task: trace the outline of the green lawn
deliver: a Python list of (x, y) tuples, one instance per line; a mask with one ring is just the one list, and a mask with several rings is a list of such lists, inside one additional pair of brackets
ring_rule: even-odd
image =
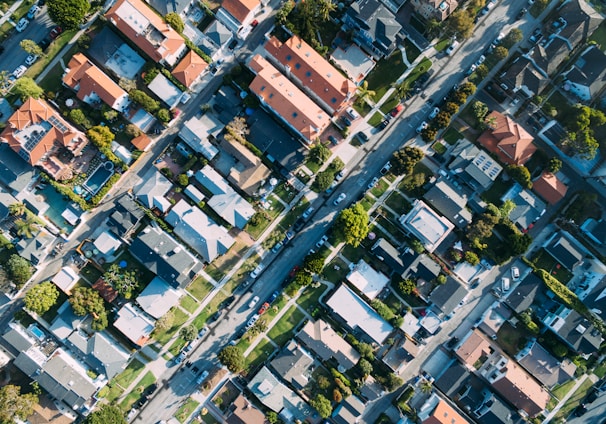
[(383, 97), (390, 87), (391, 83), (395, 82), (404, 72), (407, 68), (403, 61), (401, 53), (397, 48), (392, 55), (379, 61), (375, 67), (367, 77), (368, 86), (369, 90), (375, 91), (374, 101), (378, 101)]
[(47, 75), (40, 81), (39, 86), (43, 88), (47, 92), (51, 92), (56, 93), (61, 89), (62, 85), (62, 76), (65, 71), (61, 64), (62, 63), (57, 63), (52, 69), (48, 71)]
[(356, 263), (366, 255), (366, 251), (363, 246), (354, 247), (348, 244), (342, 249), (342, 255), (346, 257), (350, 262)]
[(180, 306), (191, 314), (193, 314), (196, 310), (198, 308), (199, 304), (194, 298), (188, 295), (185, 295), (182, 299), (180, 305)]
[(362, 116), (365, 117), (372, 109), (372, 107), (366, 102), (355, 102), (353, 106), (356, 111)]
[(162, 345), (166, 344), (185, 322), (189, 317), (186, 313), (179, 308), (171, 308), (174, 315), (173, 323), (170, 328), (166, 330), (154, 331), (153, 336), (158, 343)]
[(445, 153), (446, 152), (446, 148), (443, 144), (439, 142), (435, 142), (432, 146), (433, 149), (436, 153), (441, 155)]
[(322, 164), (310, 159), (309, 159), (305, 162), (305, 166), (314, 174), (316, 174), (319, 170), (322, 165)]
[(404, 40), (404, 45), (406, 53), (406, 57), (411, 64), (421, 53), (421, 51), (407, 38), (405, 39)]
[(603, 361), (602, 363), (597, 366), (594, 370), (594, 374), (600, 378), (600, 379), (604, 377), (606, 374), (606, 361)]
[(370, 190), (371, 194), (377, 198), (381, 197), (389, 187), (389, 185), (384, 179), (380, 179), (376, 186)]
[(171, 357), (176, 357), (179, 353), (181, 349), (185, 346), (187, 342), (182, 338), (181, 337), (177, 337), (177, 338), (173, 343), (168, 350), (168, 352), (173, 356)]
[(385, 201), (386, 205), (399, 215), (406, 214), (413, 208), (409, 201), (403, 197), (399, 192), (393, 191)]
[(267, 316), (269, 321), (274, 318), (285, 305), (288, 301), (289, 300), (286, 295), (282, 294), (278, 296), (278, 297), (272, 304), (271, 306), (266, 313), (265, 316)]
[(308, 208), (309, 202), (304, 196), (299, 203), (287, 213), (284, 217), (280, 222), (279, 226), (285, 231), (290, 228), (303, 212)]
[(556, 108), (557, 112), (557, 119), (565, 121), (573, 112), (574, 108), (562, 94), (558, 91), (554, 91), (547, 101), (549, 103)]
[(286, 203), (290, 203), (290, 201), (292, 201), (296, 194), (296, 190), (290, 187), (286, 187), (284, 183), (283, 183), (274, 189), (273, 193), (279, 197)]
[(286, 311), (282, 317), (271, 329), (267, 334), (276, 344), (282, 346), (293, 337), (295, 327), (304, 319), (305, 315), (298, 309), (296, 305), (293, 305), (290, 309)]
[(80, 271), (80, 275), (84, 277), (88, 281), (92, 284), (93, 284), (101, 277), (102, 273), (101, 271), (100, 271), (95, 267), (90, 264), (88, 264)]
[(405, 80), (409, 82), (412, 85), (419, 77), (430, 69), (432, 65), (432, 61), (425, 57), (419, 62), (416, 66), (408, 75)]
[(384, 116), (384, 114), (378, 111), (376, 112), (375, 112), (373, 116), (368, 120), (368, 124), (371, 126), (375, 127), (379, 125), (383, 120)]
[(497, 206), (501, 206), (501, 197), (512, 187), (513, 183), (512, 181), (504, 181), (503, 177), (498, 177), (495, 181), (490, 188), (481, 194), (481, 198), (485, 201), (489, 203), (495, 204)]
[(540, 249), (532, 260), (536, 267), (544, 270), (550, 273), (552, 276), (565, 285), (569, 282), (572, 277), (572, 274), (562, 266), (558, 264), (556, 260), (551, 256), (543, 249)]
[(381, 105), (380, 110), (383, 114), (386, 114), (393, 110), (400, 102), (394, 91), (387, 100)]
[(583, 382), (570, 398), (566, 402), (560, 409), (553, 419), (557, 421), (560, 418), (565, 418), (580, 404), (581, 400), (585, 398), (593, 385), (593, 382), (587, 377)]
[(128, 387), (137, 377), (143, 370), (145, 368), (144, 364), (136, 359), (133, 359), (125, 370), (114, 378), (114, 383), (119, 384), (122, 388), (127, 389)]
[(436, 43), (434, 47), (436, 50), (436, 51), (440, 52), (446, 49), (451, 43), (451, 39), (449, 38), (445, 38)]
[(506, 321), (497, 333), (497, 341), (504, 351), (510, 355), (515, 356), (519, 351), (526, 341), (527, 333), (519, 328), (514, 327)]
[(211, 283), (205, 280), (202, 276), (198, 276), (186, 289), (188, 292), (200, 302), (202, 302), (211, 291), (215, 287)]
[(453, 145), (459, 140), (464, 138), (463, 134), (451, 127), (449, 127), (443, 134), (443, 138), (448, 144)]
[(268, 197), (268, 201), (270, 205), (270, 210), (263, 210), (268, 215), (270, 219), (262, 219), (258, 225), (254, 225), (250, 222), (246, 225), (245, 230), (253, 239), (258, 240), (261, 235), (279, 214), (284, 210), (284, 205), (273, 195)]
[(375, 199), (367, 195), (365, 195), (365, 196), (360, 202), (363, 207), (366, 211), (370, 210), (370, 208), (374, 205), (375, 201)]
[(137, 384), (137, 387), (132, 391), (124, 398), (120, 404), (120, 408), (125, 412), (129, 411), (134, 403), (139, 399), (144, 390), (156, 381), (155, 377), (149, 370)]
[(199, 402), (191, 398), (187, 398), (189, 399), (176, 411), (175, 418), (181, 423), (185, 423), (189, 417), (195, 410), (199, 406)]
[(606, 50), (606, 21), (603, 21), (599, 27), (594, 31), (589, 40), (591, 41), (595, 41), (600, 47), (602, 51)]
[[(25, 75), (35, 79), (64, 47), (75, 34), (78, 30), (70, 30), (64, 32), (51, 43), (43, 57), (42, 57), (28, 69)], [(64, 56), (64, 60), (66, 65), (71, 57), (78, 49), (77, 45), (74, 45)], [(61, 81), (55, 81), (51, 83), (52, 79), (48, 84), (55, 87), (56, 91), (62, 90)], [(56, 72), (54, 68), (51, 72)], [(29, 5), (26, 10), (29, 8)]]
[(573, 379), (565, 383), (554, 387), (551, 391), (552, 395), (556, 397), (558, 399), (563, 399), (565, 395), (569, 392), (576, 383), (576, 380)]
[(249, 370), (253, 370), (267, 360), (268, 357), (272, 354), (275, 349), (272, 343), (265, 338), (259, 342), (246, 358), (246, 362)]
[(349, 270), (346, 263), (341, 260), (340, 258), (336, 257), (328, 264), (324, 268), (322, 272), (323, 278), (327, 280), (336, 284), (344, 280), (344, 279), (349, 272)]
[(320, 286), (316, 288), (308, 286), (299, 297), (296, 302), (305, 310), (309, 313), (318, 305), (319, 300), (321, 296), (327, 288), (327, 286), (321, 283)]

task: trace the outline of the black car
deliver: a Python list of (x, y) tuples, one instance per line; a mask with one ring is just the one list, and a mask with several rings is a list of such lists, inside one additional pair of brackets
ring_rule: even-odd
[(151, 395), (157, 390), (158, 386), (156, 383), (154, 383), (148, 387), (143, 393), (144, 396), (148, 397)]
[(236, 39), (235, 39), (231, 41), (228, 46), (229, 50), (233, 50), (236, 46), (238, 44), (238, 40)]
[(347, 126), (351, 126), (352, 124), (352, 123), (346, 116), (342, 116), (342, 120), (346, 127)]
[(429, 79), (430, 78), (430, 74), (427, 72), (426, 72), (419, 76), (417, 80), (420, 85), (422, 85), (426, 83)]
[(591, 391), (587, 397), (586, 400), (587, 403), (591, 403), (595, 401), (598, 398), (599, 394), (597, 387), (591, 390)]
[(305, 224), (305, 220), (303, 218), (299, 218), (294, 224), (293, 227), (294, 231), (298, 231), (297, 232), (301, 230)]
[(573, 411), (574, 416), (579, 417), (583, 415), (587, 412), (587, 408), (585, 404), (581, 404)]
[(383, 120), (377, 127), (379, 131), (381, 131), (385, 129), (388, 126), (389, 122), (388, 120)]
[(44, 51), (45, 50), (50, 46), (51, 42), (51, 41), (48, 37), (46, 38), (45, 38), (39, 42), (38, 43), (39, 47)]
[(527, 13), (527, 9), (525, 8), (523, 8), (523, 10), (522, 8), (516, 17), (516, 21), (517, 20), (523, 19), (521, 18)]
[(219, 319), (222, 313), (221, 309), (213, 314), (207, 319), (207, 323), (213, 323)]
[(363, 132), (358, 132), (355, 136), (363, 142), (367, 142), (369, 139), (367, 135)]
[(270, 297), (267, 301), (267, 303), (271, 303), (270, 304), (274, 302), (280, 294), (280, 291), (276, 291), (278, 290), (274, 291)]
[(235, 296), (232, 295), (224, 300), (221, 304), (221, 308), (223, 309), (227, 308), (233, 304), (236, 299), (235, 300)]

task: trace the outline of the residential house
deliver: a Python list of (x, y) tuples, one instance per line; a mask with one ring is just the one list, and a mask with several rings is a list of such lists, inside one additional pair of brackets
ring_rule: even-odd
[(525, 231), (533, 226), (536, 221), (543, 215), (546, 209), (545, 203), (529, 191), (524, 189), (517, 183), (502, 197), (501, 201), (512, 200), (515, 206), (508, 218), (523, 231)]
[(566, 357), (561, 361), (554, 357), (547, 351), (535, 340), (529, 340), (522, 350), (517, 354), (515, 358), (521, 366), (525, 369), (545, 386), (550, 389), (557, 385), (560, 385), (574, 378), (577, 366)]
[(413, 204), (413, 208), (408, 213), (401, 216), (399, 220), (401, 224), (408, 232), (419, 240), (430, 253), (434, 251), (445, 239), (455, 227), (449, 220), (433, 211), (423, 200), (416, 199)]
[(531, 59), (525, 56), (519, 56), (502, 75), (500, 79), (503, 83), (515, 93), (521, 92), (530, 98), (539, 95), (545, 88), (549, 84), (549, 79), (543, 73), (538, 71)]
[(184, 295), (183, 291), (173, 288), (161, 278), (157, 276), (152, 279), (152, 280), (138, 296), (137, 295), (136, 301), (143, 311), (144, 311), (153, 318), (158, 319), (165, 315), (170, 309), (178, 304), (180, 299)]
[(574, 48), (574, 45), (571, 45), (568, 40), (555, 34), (549, 36), (544, 45), (539, 44), (534, 47), (527, 53), (525, 55), (533, 64), (537, 71), (547, 78), (552, 75), (555, 76), (563, 63), (569, 56)]
[(529, 273), (520, 283), (516, 285), (514, 290), (511, 291), (504, 301), (505, 306), (506, 305), (517, 314), (519, 314), (527, 310), (535, 301), (542, 292), (543, 290), (543, 283), (541, 279), (533, 273)]
[(377, 60), (390, 55), (396, 48), (398, 40), (398, 35), (403, 27), (398, 23), (394, 14), (390, 10), (377, 0), (359, 0), (352, 3), (346, 12), (342, 19), (346, 28), (353, 30), (354, 34), (353, 41), (370, 54)]
[(179, 237), (201, 256), (205, 262), (210, 263), (217, 257), (227, 252), (235, 242), (234, 238), (230, 236), (225, 228), (217, 224), (196, 206), (189, 205), (185, 200), (181, 199), (170, 211), (166, 217), (166, 221), (174, 227), (175, 234)]
[(360, 292), (366, 297), (371, 300), (374, 300), (389, 283), (390, 279), (382, 273), (375, 270), (362, 259), (351, 269), (346, 278), (349, 283), (350, 283)]
[(226, 416), (226, 424), (264, 424), (267, 422), (264, 413), (253, 405), (243, 394), (240, 394), (232, 403), (229, 407)]
[(183, 188), (183, 193), (191, 200), (195, 203), (194, 204), (198, 205), (206, 199), (206, 198), (202, 192), (192, 184), (187, 185), (184, 190)]
[(261, 0), (225, 0), (221, 3), (221, 7), (217, 12), (217, 18), (234, 33), (238, 33), (242, 31), (243, 28), (249, 26), (254, 19), (254, 16), (261, 10), (262, 4)]
[(422, 424), (467, 424), (471, 423), (455, 410), (450, 404), (435, 393), (432, 393), (430, 397), (425, 402), (417, 412), (419, 419)]
[(561, 305), (558, 309), (553, 312), (550, 311), (543, 319), (543, 324), (548, 328), (573, 351), (583, 355), (595, 353), (599, 349), (603, 339), (600, 332), (595, 328), (592, 323), (576, 311)]
[(114, 75), (117, 79), (124, 78), (131, 80), (135, 79), (147, 61), (125, 42), (123, 37), (117, 34), (110, 25), (104, 25), (95, 35), (92, 39), (90, 46), (87, 50), (87, 54), (94, 62), (99, 64), (106, 72)]
[(231, 225), (243, 229), (251, 218), (255, 213), (254, 208), (230, 186), (228, 182), (222, 177), (210, 166), (207, 165), (195, 174), (195, 178), (207, 189), (213, 194), (207, 203), (217, 214), (227, 221)]
[(423, 197), (426, 202), (443, 215), (451, 222), (455, 224), (458, 228), (463, 228), (472, 222), (472, 213), (466, 208), (467, 200), (467, 196), (463, 193), (461, 188), (457, 188), (444, 178), (440, 178), (431, 189), (428, 190)]
[(487, 118), (488, 122), (494, 122), (489, 124), (490, 128), (483, 132), (478, 139), (478, 142), (489, 151), (497, 155), (500, 161), (509, 164), (522, 165), (527, 162), (536, 150), (536, 146), (532, 143), (534, 138), (520, 125), (509, 116), (493, 111)]
[(330, 115), (334, 115), (350, 106), (356, 93), (356, 85), (342, 74), (312, 47), (296, 34), (283, 43), (274, 36), (267, 41), (265, 48), (268, 54), (267, 59), (293, 81), (304, 92), (326, 112)]
[(584, 262), (584, 258), (587, 251), (581, 244), (568, 233), (565, 231), (560, 231), (553, 234), (544, 245), (545, 251), (557, 261), (562, 266), (571, 272)]
[(161, 16), (165, 16), (169, 13), (176, 13), (183, 18), (189, 9), (192, 4), (192, 0), (146, 0)]
[(603, 321), (606, 320), (606, 277), (603, 277), (591, 290), (583, 299), (583, 303), (590, 309), (592, 313), (599, 316)]
[(474, 329), (464, 337), (454, 351), (455, 356), (471, 371), (479, 369), (495, 351), (494, 347), (483, 335), (479, 330)]
[(0, 184), (7, 189), (10, 194), (17, 196), (33, 183), (36, 172), (34, 168), (28, 163), (21, 159), (17, 153), (11, 149), (9, 145), (5, 143), (0, 143)]
[(0, 142), (5, 143), (24, 160), (31, 166), (39, 166), (53, 178), (59, 180), (72, 178), (73, 174), (70, 165), (71, 159), (64, 159), (63, 148), (68, 151), (74, 156), (80, 156), (88, 141), (84, 134), (77, 130), (69, 124), (43, 99), (28, 98), (18, 110), (9, 118), (6, 126), (0, 134)]
[(151, 334), (155, 326), (155, 320), (150, 317), (144, 312), (136, 306), (130, 303), (126, 303), (117, 313), (117, 319), (114, 321), (113, 326), (128, 338), (131, 342), (140, 347), (144, 346), (150, 339)]
[(211, 160), (219, 153), (218, 149), (212, 144), (210, 140), (216, 140), (216, 138), (221, 132), (225, 126), (222, 122), (217, 119), (213, 113), (206, 113), (199, 118), (193, 117), (183, 123), (178, 135), (188, 146), (196, 152), (202, 154), (206, 159)]
[(155, 13), (141, 0), (118, 0), (106, 14), (106, 18), (143, 51), (155, 62), (162, 63), (172, 67), (177, 63), (182, 56), (186, 53), (187, 47), (182, 36), (165, 22), (160, 16)]
[(131, 139), (131, 143), (134, 147), (134, 148), (143, 152), (145, 152), (151, 147), (151, 143), (152, 141), (150, 137), (143, 133)]
[(423, 346), (407, 336), (399, 336), (399, 335), (394, 338), (394, 342), (390, 348), (384, 354), (381, 359), (391, 370), (397, 374), (399, 374), (406, 365), (412, 360), (417, 357), (423, 348)]
[(171, 206), (170, 202), (164, 197), (172, 187), (172, 183), (153, 166), (145, 175), (134, 189), (135, 196), (139, 202), (149, 209), (157, 209), (161, 212), (166, 213)]
[(596, 220), (592, 218), (588, 218), (580, 227), (582, 232), (593, 242), (600, 246), (606, 243), (606, 220), (602, 219)]
[(76, 284), (80, 279), (80, 277), (74, 269), (69, 266), (64, 266), (50, 281), (57, 286), (62, 291), (67, 294), (70, 295), (71, 290)]
[(336, 424), (350, 424), (360, 422), (362, 416), (366, 408), (364, 404), (357, 396), (353, 395), (346, 398), (335, 408), (331, 417), (333, 422)]
[(161, 229), (150, 225), (143, 230), (133, 241), (129, 249), (130, 253), (146, 267), (174, 288), (181, 288), (187, 286), (196, 276), (202, 268), (202, 263), (195, 258), (192, 254), (173, 238)]
[(466, 140), (458, 142), (452, 153), (453, 160), (448, 166), (459, 178), (473, 189), (479, 191), (483, 191), (489, 188), (494, 182), (503, 170), (503, 167), (486, 152), (479, 149)]
[(323, 361), (327, 361), (332, 359), (336, 360), (339, 368), (347, 370), (356, 365), (360, 358), (360, 354), (328, 324), (322, 320), (313, 321), (309, 320), (301, 330), (296, 335), (297, 339), (318, 356)]
[(441, 269), (440, 265), (428, 256), (424, 254), (416, 255), (402, 275), (405, 280), (409, 278), (415, 280), (418, 293), (420, 297), (428, 301), (431, 290), (433, 288), (433, 284), (436, 278), (440, 275)]
[(106, 230), (99, 235), (94, 241), (93, 244), (94, 248), (98, 251), (98, 254), (108, 257), (113, 256), (121, 246), (122, 242), (118, 239), (108, 230)]
[(201, 76), (208, 67), (208, 63), (194, 51), (189, 51), (175, 67), (171, 73), (174, 77), (186, 87), (190, 88), (199, 80)]
[(265, 365), (250, 381), (247, 387), (258, 399), (261, 403), (274, 412), (278, 413), (279, 417), (286, 422), (293, 422), (297, 420), (302, 422), (315, 414), (311, 408), (304, 400), (283, 384), (277, 378)]
[(595, 45), (587, 48), (579, 57), (571, 69), (562, 75), (565, 77), (564, 83), (571, 93), (575, 95), (581, 100), (587, 102), (591, 101), (597, 95), (600, 93), (606, 84), (606, 55)]
[(125, 239), (129, 238), (132, 233), (139, 224), (145, 215), (144, 211), (139, 207), (137, 205), (130, 195), (122, 195), (114, 203), (113, 209), (111, 214), (108, 218), (106, 222), (109, 229), (120, 238)]
[(365, 333), (370, 339), (381, 346), (385, 340), (393, 332), (393, 327), (386, 321), (372, 308), (350, 289), (346, 286), (342, 284), (326, 302), (327, 306), (346, 323), (348, 327), (354, 330), (358, 329)]
[(312, 100), (291, 81), (260, 55), (255, 55), (249, 63), (249, 67), (256, 76), (248, 88), (260, 99), (262, 105), (276, 115), (283, 123), (308, 144), (320, 136), (330, 124), (330, 117)]
[(458, 6), (458, 0), (412, 0), (411, 4), (414, 10), (426, 20), (434, 19), (440, 22), (444, 21)]
[(147, 86), (149, 90), (167, 105), (169, 109), (172, 109), (178, 105), (182, 97), (183, 93), (177, 86), (161, 73), (158, 73)]
[(288, 383), (297, 390), (302, 390), (309, 383), (313, 369), (314, 359), (306, 352), (292, 339), (269, 364), (276, 374), (282, 377), (282, 379)]
[(458, 306), (464, 301), (468, 294), (467, 290), (453, 278), (449, 276), (444, 284), (438, 285), (431, 293), (430, 298), (431, 304), (437, 308), (441, 313), (447, 316), (453, 313)]
[(510, 310), (504, 306), (502, 302), (497, 301), (487, 310), (483, 314), (477, 327), (493, 340), (497, 337), (498, 332), (505, 322), (511, 318), (512, 314)]
[(102, 102), (115, 110), (122, 112), (129, 106), (130, 102), (127, 92), (116, 83), (99, 68), (95, 65), (82, 53), (76, 53), (70, 60), (62, 78), (63, 84), (75, 91), (77, 98), (88, 104), (95, 106)]
[(227, 177), (228, 181), (250, 196), (254, 195), (265, 181), (270, 177), (271, 172), (263, 163), (261, 159), (244, 145), (235, 140), (222, 137), (219, 143), (221, 154), (219, 160), (214, 166), (221, 171), (226, 171), (229, 167), (229, 171), (224, 173)]
[(566, 24), (561, 30), (558, 35), (566, 39), (574, 47), (586, 41), (600, 25), (604, 18), (588, 3), (581, 0), (570, 0), (563, 3), (560, 7), (558, 12), (560, 16), (566, 20)]
[(394, 273), (400, 275), (406, 270), (406, 266), (398, 250), (393, 245), (383, 238), (379, 238), (372, 247), (371, 250), (375, 257), (386, 264), (391, 271), (390, 275)]
[(341, 47), (337, 47), (332, 53), (330, 57), (331, 61), (347, 75), (347, 77), (357, 85), (361, 84), (376, 65), (376, 63), (373, 58), (368, 55), (355, 44), (352, 44), (344, 49)]
[(210, 44), (209, 48), (204, 44), (201, 45), (201, 49), (207, 54), (212, 56), (213, 60), (215, 60), (217, 54), (221, 54), (224, 50), (234, 38), (233, 32), (219, 20), (213, 20), (204, 33), (206, 39)]
[(42, 229), (32, 235), (32, 238), (21, 238), (15, 245), (18, 254), (25, 259), (29, 261), (32, 265), (36, 266), (44, 262), (50, 252), (51, 248), (57, 238), (44, 229)]
[(569, 187), (554, 174), (547, 171), (544, 171), (539, 178), (533, 181), (532, 189), (536, 193), (543, 199), (551, 205), (554, 205), (564, 198)]

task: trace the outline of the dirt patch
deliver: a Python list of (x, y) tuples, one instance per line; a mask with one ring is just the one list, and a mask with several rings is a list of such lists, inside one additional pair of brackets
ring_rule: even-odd
[(222, 368), (216, 370), (211, 372), (209, 377), (207, 379), (203, 384), (200, 391), (204, 395), (208, 395), (212, 390), (222, 379), (226, 375), (228, 371)]

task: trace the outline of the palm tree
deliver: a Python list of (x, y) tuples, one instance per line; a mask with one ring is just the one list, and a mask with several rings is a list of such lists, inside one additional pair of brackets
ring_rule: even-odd
[(15, 220), (15, 225), (17, 229), (17, 234), (26, 238), (32, 238), (33, 234), (39, 227), (39, 223), (37, 219), (34, 215), (29, 215), (25, 219), (21, 218)]
[(336, 10), (336, 5), (330, 0), (318, 0), (317, 3), (317, 13), (318, 11), (320, 17), (324, 21), (328, 21), (330, 18), (330, 12)]
[(368, 82), (364, 81), (361, 86), (360, 85), (357, 89), (357, 93), (358, 97), (357, 103), (361, 105), (365, 102), (369, 102), (376, 94), (376, 92), (372, 90), (368, 89)]
[(431, 382), (427, 380), (424, 380), (420, 385), (421, 392), (425, 394), (427, 394), (431, 393), (433, 387)]
[(24, 203), (22, 202), (18, 202), (11, 204), (8, 209), (10, 214), (16, 216), (21, 216), (25, 214), (27, 209)]
[(406, 98), (408, 94), (412, 91), (411, 83), (407, 80), (402, 81), (404, 82), (398, 83), (394, 83), (391, 85), (395, 88), (395, 93), (399, 100), (404, 99)]

